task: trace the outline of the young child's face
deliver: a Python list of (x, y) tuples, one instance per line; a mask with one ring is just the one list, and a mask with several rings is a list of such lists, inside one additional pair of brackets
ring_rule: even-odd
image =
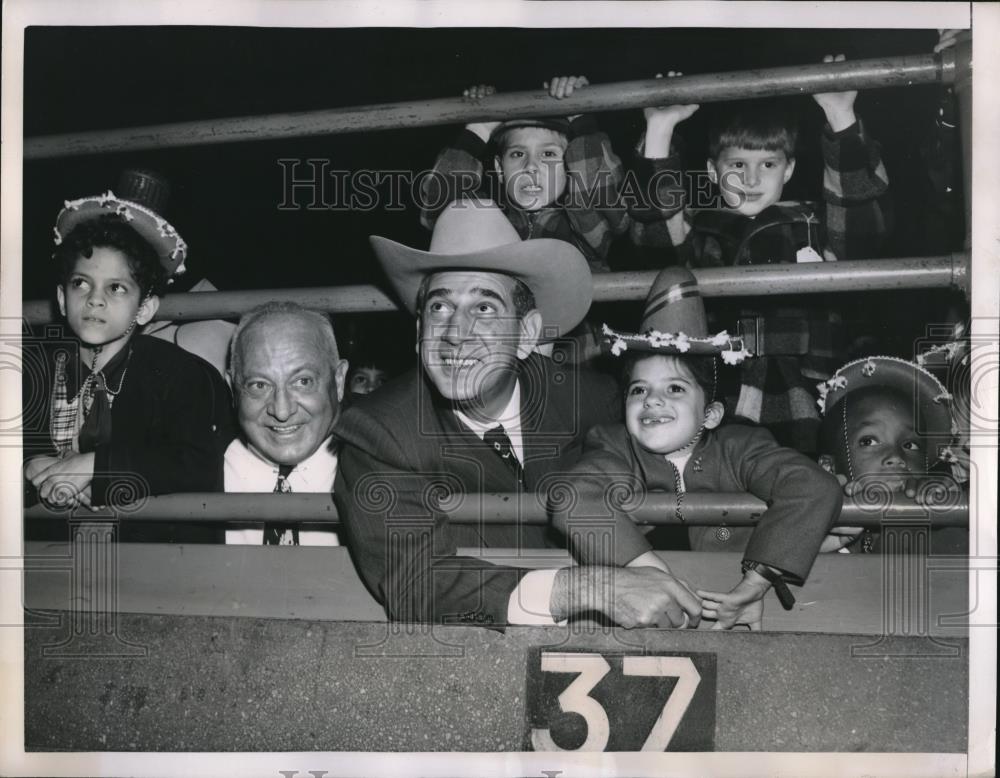
[(497, 158), (498, 166), (502, 174), (507, 200), (523, 210), (534, 211), (550, 205), (558, 199), (566, 189), (567, 180), (564, 163), (564, 156), (568, 141), (561, 133), (543, 127), (523, 127), (508, 131), (505, 137), (503, 150)]
[(348, 385), (348, 390), (352, 393), (362, 395), (370, 393), (384, 384), (388, 377), (386, 372), (376, 367), (370, 366), (362, 366), (351, 370)]
[(905, 398), (894, 393), (879, 393), (866, 396), (853, 403), (848, 399), (846, 429), (851, 460), (851, 476), (853, 481), (863, 476), (881, 476), (884, 483), (893, 490), (901, 490), (910, 474), (925, 472), (927, 467), (925, 444), (915, 433), (913, 407)]
[(716, 402), (707, 408), (705, 393), (688, 368), (672, 356), (654, 355), (639, 360), (634, 366), (626, 389), (625, 420), (629, 435), (644, 449), (655, 454), (667, 454), (683, 448), (691, 442), (702, 427), (710, 429), (718, 425), (721, 418), (721, 407)]
[(145, 324), (152, 316), (149, 303), (144, 303), (139, 286), (132, 274), (127, 258), (120, 250), (109, 247), (95, 247), (90, 258), (78, 256), (73, 271), (63, 286), (56, 287), (60, 309), (74, 333), (88, 346), (106, 346), (126, 339), (133, 321), (138, 325)]
[(726, 205), (744, 216), (753, 217), (780, 200), (784, 185), (789, 181), (794, 170), (794, 160), (789, 160), (782, 150), (753, 150), (735, 147), (726, 147), (719, 155), (718, 160), (708, 160), (708, 166), (711, 177), (719, 186)]

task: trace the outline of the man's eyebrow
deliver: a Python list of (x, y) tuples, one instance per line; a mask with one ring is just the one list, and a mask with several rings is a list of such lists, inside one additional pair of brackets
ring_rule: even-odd
[(492, 289), (483, 287), (474, 287), (469, 291), (473, 294), (497, 300), (502, 304), (504, 308), (507, 308), (507, 302), (501, 294)]
[(434, 297), (447, 297), (452, 294), (452, 290), (448, 288), (442, 287), (437, 287), (429, 290), (426, 296), (426, 299), (430, 299)]

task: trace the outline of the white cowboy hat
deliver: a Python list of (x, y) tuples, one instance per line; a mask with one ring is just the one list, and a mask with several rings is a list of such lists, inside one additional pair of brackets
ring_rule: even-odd
[(565, 335), (583, 320), (592, 303), (593, 283), (587, 260), (575, 246), (562, 240), (544, 238), (523, 241), (494, 201), (465, 199), (449, 204), (436, 221), (429, 251), (421, 251), (378, 236), (370, 236), (371, 244), (399, 300), (409, 312), (416, 314), (417, 293), (423, 278), (434, 273), (462, 270), (490, 272), (508, 275), (523, 282), (534, 295), (536, 306), (543, 319), (541, 342)]

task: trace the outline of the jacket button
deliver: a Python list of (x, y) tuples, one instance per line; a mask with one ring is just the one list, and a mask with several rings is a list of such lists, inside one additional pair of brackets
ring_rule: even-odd
[(731, 536), (731, 532), (729, 528), (725, 527), (720, 527), (716, 529), (715, 534), (717, 539), (721, 542), (725, 542), (729, 540)]

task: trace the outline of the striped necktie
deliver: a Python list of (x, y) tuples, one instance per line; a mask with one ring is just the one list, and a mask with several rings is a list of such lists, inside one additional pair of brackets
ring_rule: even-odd
[[(276, 522), (266, 522), (264, 526), (263, 545), (299, 545), (298, 527), (292, 525)], [(279, 465), (278, 474), (273, 493), (286, 494), (293, 493), (288, 478), (295, 466), (285, 465)]]

